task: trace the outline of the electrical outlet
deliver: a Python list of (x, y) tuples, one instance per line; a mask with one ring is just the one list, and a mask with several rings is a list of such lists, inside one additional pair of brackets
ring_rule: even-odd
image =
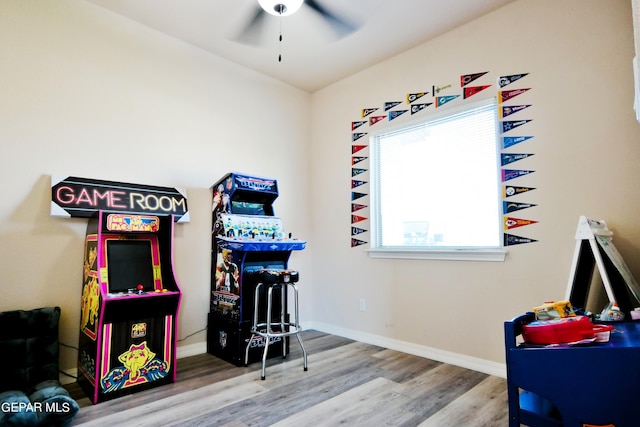
[(366, 302), (365, 298), (360, 298), (359, 303), (359, 310), (362, 312), (366, 311)]

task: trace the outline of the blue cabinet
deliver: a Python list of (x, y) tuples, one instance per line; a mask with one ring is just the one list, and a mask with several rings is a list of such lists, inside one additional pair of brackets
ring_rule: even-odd
[(534, 347), (520, 343), (518, 338), (522, 333), (522, 326), (534, 320), (534, 313), (527, 313), (504, 323), (509, 407), (509, 427), (517, 427), (521, 424), (533, 427), (546, 426), (585, 427), (636, 427), (640, 425), (640, 322), (625, 322), (615, 323), (609, 342), (577, 346), (560, 345), (551, 347)]

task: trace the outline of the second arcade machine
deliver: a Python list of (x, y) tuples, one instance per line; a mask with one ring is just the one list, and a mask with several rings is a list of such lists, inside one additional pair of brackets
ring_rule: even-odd
[[(260, 272), (266, 269), (273, 271), (286, 271), (292, 251), (305, 249), (306, 242), (285, 236), (281, 219), (274, 216), (273, 203), (278, 196), (277, 180), (230, 173), (220, 179), (213, 187), (211, 299), (208, 320), (207, 352), (239, 366), (245, 365), (245, 352), (251, 339), (248, 354), (248, 364), (262, 359), (266, 339), (257, 335), (253, 336), (251, 330), (254, 313), (255, 290), (261, 279)], [(285, 342), (269, 342), (267, 357), (286, 356), (289, 336), (272, 339), (276, 341), (285, 340)], [(286, 312), (286, 286), (284, 290), (274, 289), (273, 313)], [(263, 322), (266, 316), (265, 310), (261, 309), (258, 318)]]

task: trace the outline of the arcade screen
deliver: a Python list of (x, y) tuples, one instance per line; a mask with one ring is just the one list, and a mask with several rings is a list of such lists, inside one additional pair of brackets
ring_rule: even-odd
[(130, 290), (136, 290), (138, 283), (142, 285), (144, 291), (150, 291), (154, 290), (154, 277), (153, 270), (152, 249), (150, 240), (107, 240), (108, 292), (115, 293), (126, 292)]
[(251, 215), (267, 215), (267, 212), (265, 210), (264, 204), (260, 203), (246, 202), (232, 201), (232, 211), (234, 214)]

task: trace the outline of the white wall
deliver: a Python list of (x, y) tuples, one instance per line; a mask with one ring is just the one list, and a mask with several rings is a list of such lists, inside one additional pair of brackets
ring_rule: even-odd
[[(326, 330), (414, 349), (425, 354), (434, 349), (497, 363), (504, 363), (503, 322), (548, 300), (564, 299), (575, 242), (574, 237), (579, 215), (605, 220), (617, 236), (613, 239), (637, 278), (640, 274), (640, 224), (637, 219), (640, 203), (640, 125), (634, 120), (632, 60), (634, 56), (631, 5), (628, 0), (596, 0), (529, 1), (521, 0), (313, 94), (312, 111), (312, 186), (315, 190), (311, 214), (314, 233), (314, 320)], [(533, 106), (514, 119), (533, 119), (525, 133), (535, 137), (517, 152), (532, 152), (536, 155), (512, 166), (536, 171), (531, 177), (510, 183), (538, 188), (519, 200), (539, 205), (516, 213), (512, 216), (538, 220), (538, 224), (513, 230), (513, 234), (534, 238), (539, 242), (509, 247), (506, 262), (423, 261), (369, 259), (365, 246), (350, 248), (350, 193), (351, 121), (356, 120), (361, 109), (404, 98), (404, 94), (431, 89), (432, 85), (455, 83), (451, 77), (490, 70), (492, 76), (531, 73), (525, 79), (504, 89), (532, 87), (521, 102)], [(359, 311), (359, 298), (367, 299), (367, 311)]]
[[(143, 27), (89, 3), (75, 0), (2, 0), (0, 6), (0, 180), (3, 189), (0, 207), (0, 310), (25, 309), (58, 304), (62, 309), (60, 340), (77, 346), (79, 323), (83, 248), (86, 220), (49, 217), (50, 188), (49, 175), (56, 173), (83, 177), (182, 188), (186, 189), (192, 222), (176, 225), (175, 270), (184, 294), (180, 321), (179, 338), (206, 327), (209, 302), (211, 208), (209, 187), (230, 170), (278, 179), (281, 195), (274, 204), (288, 230), (301, 237), (309, 236), (307, 149), (310, 95)], [(61, 368), (74, 368), (76, 352), (62, 347)], [(291, 258), (302, 271), (310, 271), (308, 254), (296, 253)], [(205, 341), (204, 332), (184, 341), (181, 346)]]

